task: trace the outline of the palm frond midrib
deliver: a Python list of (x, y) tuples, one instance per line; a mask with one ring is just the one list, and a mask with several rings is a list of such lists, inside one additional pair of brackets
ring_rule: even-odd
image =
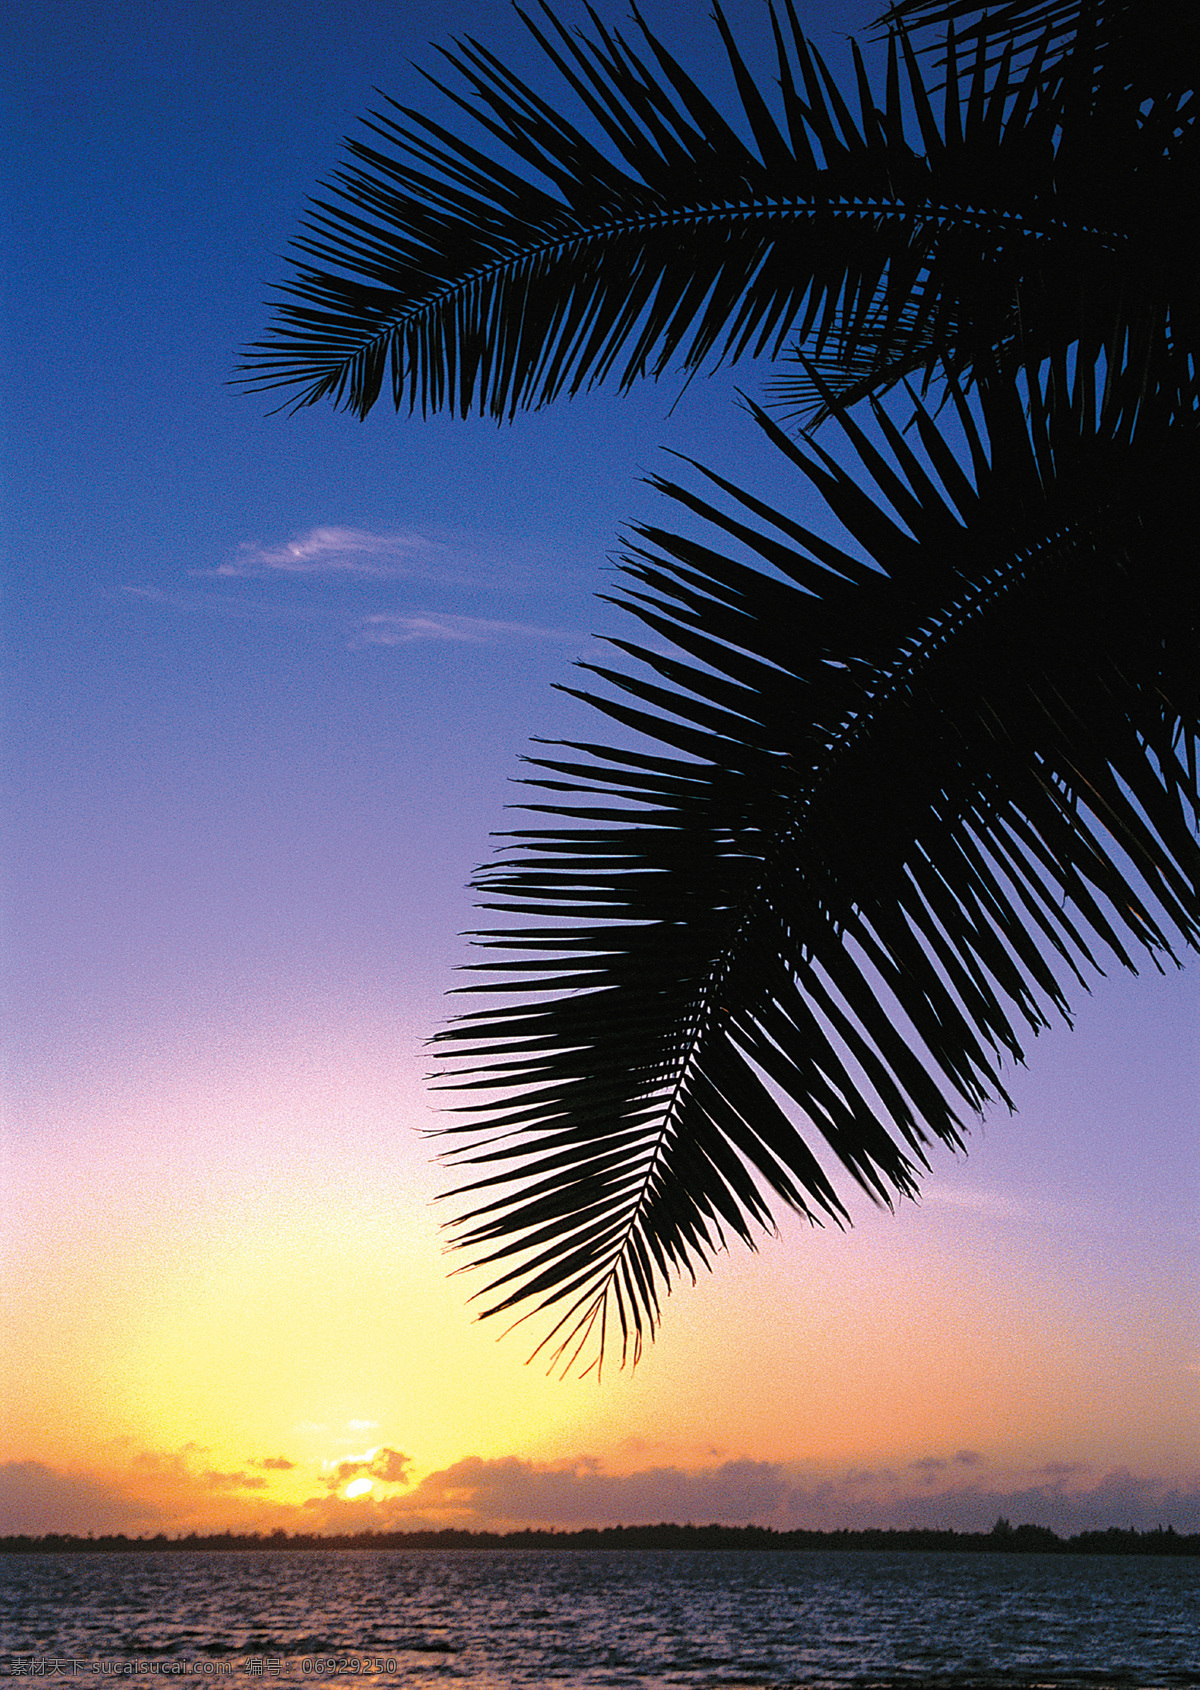
[[(941, 227), (956, 225), (999, 235), (1015, 233), (1034, 241), (1071, 234), (1092, 239), (1117, 252), (1128, 243), (1128, 236), (1118, 227), (1060, 216), (1035, 216), (1036, 209), (1008, 208), (934, 196), (888, 195), (836, 191), (822, 194), (748, 194), (741, 198), (728, 196), (687, 204), (664, 204), (637, 214), (626, 214), (566, 230), (555, 230), (498, 254), (493, 261), (479, 264), (412, 308), (415, 315), (512, 271), (514, 267), (562, 257), (590, 243), (606, 243), (622, 237), (744, 219), (802, 218), (831, 213), (856, 218), (903, 220)], [(334, 283), (339, 279), (325, 271), (305, 270), (307, 280)], [(312, 242), (299, 241), (296, 249), (324, 258), (328, 253)], [(502, 226), (511, 242), (510, 222)], [(571, 208), (563, 206), (563, 215), (572, 216)], [(309, 225), (319, 231), (319, 220)]]
[[(803, 793), (791, 795), (788, 816), (771, 839), (763, 838), (763, 849), (751, 853), (739, 852), (744, 869), (754, 869), (750, 876), (740, 877), (740, 896), (719, 911), (724, 937), (685, 1012), (676, 1019), (673, 1043), (677, 1064), (672, 1103), (685, 1091), (690, 1069), (698, 1059), (713, 1010), (738, 962), (742, 948), (759, 926), (781, 863), (793, 854), (811, 808), (877, 726), (879, 713), (919, 688), (922, 677), (961, 630), (978, 621), (1004, 597), (1022, 589), (1039, 565), (1073, 564), (1087, 536), (1065, 522), (1040, 544), (1016, 545), (979, 579), (965, 583), (967, 590), (935, 624), (899, 649), (898, 660), (879, 688), (861, 697), (859, 708), (847, 715), (842, 733), (832, 736), (812, 767)], [(663, 1135), (655, 1149), (665, 1144), (669, 1115), (663, 1114)], [(543, 851), (550, 842), (543, 836), (537, 843)], [(636, 1224), (636, 1215), (631, 1212), (630, 1227)]]
[[(386, 353), (389, 347), (472, 299), (507, 285), (536, 282), (538, 270), (553, 263), (577, 270), (577, 278), (567, 289), (568, 299), (604, 283), (598, 275), (587, 276), (586, 255), (591, 248), (612, 249), (630, 239), (642, 241), (683, 230), (697, 233), (719, 227), (732, 234), (737, 225), (797, 224), (823, 218), (882, 226), (911, 225), (915, 241), (936, 239), (951, 230), (966, 231), (995, 253), (1016, 239), (1029, 246), (1065, 238), (1094, 244), (1098, 258), (1114, 256), (1129, 244), (1122, 230), (1059, 216), (1034, 216), (1036, 209), (968, 205), (960, 200), (835, 194), (763, 196), (664, 206), (575, 229), (556, 229), (479, 263), (397, 309), (389, 309), (389, 297), (403, 296), (395, 286), (396, 258), (382, 251), (374, 264), (362, 265), (362, 250), (327, 248), (312, 241), (297, 241), (296, 247), (323, 267), (305, 266), (285, 291), (306, 302), (302, 307), (281, 299), (277, 306), (280, 319), (310, 329), (320, 320), (327, 324), (327, 357), (314, 359), (312, 344), (290, 349), (267, 341), (253, 344), (254, 360), (242, 366), (244, 383), (251, 389), (269, 388), (297, 378), (287, 372), (324, 366), (326, 372), (299, 403), (325, 397), (351, 365)], [(370, 332), (360, 333), (364, 310), (364, 281), (378, 291), (369, 313)], [(358, 335), (346, 335), (338, 320), (360, 326)], [(412, 271), (429, 276), (418, 255), (413, 256)], [(345, 275), (324, 267), (348, 260)], [(572, 334), (587, 335), (586, 318)], [(313, 312), (315, 300), (323, 301), (323, 312)], [(647, 254), (634, 267), (645, 268)]]

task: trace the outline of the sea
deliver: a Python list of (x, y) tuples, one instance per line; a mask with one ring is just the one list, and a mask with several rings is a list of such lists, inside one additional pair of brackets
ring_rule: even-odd
[(1133, 1556), (834, 1551), (354, 1550), (0, 1555), (0, 1676), (49, 1679), (206, 1679), (238, 1690), (354, 1679), (377, 1685), (483, 1690), (637, 1687), (642, 1690), (997, 1690), (1200, 1690), (1200, 1559)]

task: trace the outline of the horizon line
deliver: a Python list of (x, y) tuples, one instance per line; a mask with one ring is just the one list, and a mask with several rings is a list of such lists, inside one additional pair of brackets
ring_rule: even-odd
[(989, 1530), (977, 1532), (931, 1527), (887, 1527), (815, 1529), (746, 1525), (659, 1523), (576, 1528), (524, 1527), (502, 1532), (464, 1527), (443, 1527), (402, 1530), (365, 1529), (348, 1533), (288, 1532), (278, 1527), (269, 1532), (220, 1532), (129, 1536), (124, 1532), (83, 1535), (57, 1532), (0, 1534), (0, 1553), (44, 1553), (283, 1549), (478, 1548), (642, 1548), (691, 1547), (699, 1550), (740, 1547), (928, 1550), (953, 1548), (1004, 1553), (1147, 1553), (1200, 1555), (1200, 1533), (1178, 1533), (1173, 1526), (1091, 1528), (1064, 1538), (1048, 1527), (1030, 1521), (1014, 1526), (1001, 1515)]

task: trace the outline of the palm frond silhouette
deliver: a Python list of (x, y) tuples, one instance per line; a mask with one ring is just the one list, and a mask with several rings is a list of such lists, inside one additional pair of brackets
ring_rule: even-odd
[(448, 1157), (458, 1172), (456, 1238), (489, 1273), (484, 1312), (545, 1312), (552, 1354), (566, 1362), (613, 1337), (634, 1360), (674, 1279), (707, 1264), (729, 1236), (751, 1243), (779, 1203), (813, 1219), (845, 1219), (845, 1180), (883, 1202), (912, 1191), (931, 1142), (959, 1143), (967, 1117), (1004, 1096), (1004, 1069), (1100, 966), (1171, 962), (1200, 940), (1197, 301), (1196, 21), (1185, 4), (1018, 0), (990, 12), (961, 0), (903, 0), (880, 20), (878, 87), (855, 48), (853, 91), (843, 92), (786, 1), (773, 12), (773, 91), (753, 76), (720, 9), (715, 14), (738, 102), (723, 114), (635, 12), (636, 36), (523, 13), (554, 86), (539, 93), (472, 40), (447, 53), (461, 87), (440, 89), (492, 142), (488, 151), (417, 110), (388, 102), (310, 217), (299, 268), (242, 374), (296, 407), (328, 400), (364, 416), (387, 390), (395, 406), (511, 416), (590, 386), (754, 357), (773, 361), (759, 427), (841, 526), (841, 540), (813, 533), (724, 474), (698, 467), (660, 489), (710, 536), (639, 529), (624, 562), (620, 601), (652, 640), (626, 641), (578, 695), (621, 728), (621, 742), (544, 748), (531, 760), (527, 823), (476, 881), (489, 915), (474, 1007), (439, 1036), (455, 1110)]

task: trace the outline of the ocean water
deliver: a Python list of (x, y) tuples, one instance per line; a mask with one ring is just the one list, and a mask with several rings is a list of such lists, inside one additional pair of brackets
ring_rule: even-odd
[(347, 1550), (0, 1556), (0, 1676), (153, 1679), (205, 1678), (234, 1688), (349, 1679), (451, 1690), (508, 1690), (512, 1687), (638, 1687), (643, 1690), (728, 1686), (749, 1690), (969, 1690), (1200, 1690), (1200, 1562), (1193, 1559), (935, 1553)]

